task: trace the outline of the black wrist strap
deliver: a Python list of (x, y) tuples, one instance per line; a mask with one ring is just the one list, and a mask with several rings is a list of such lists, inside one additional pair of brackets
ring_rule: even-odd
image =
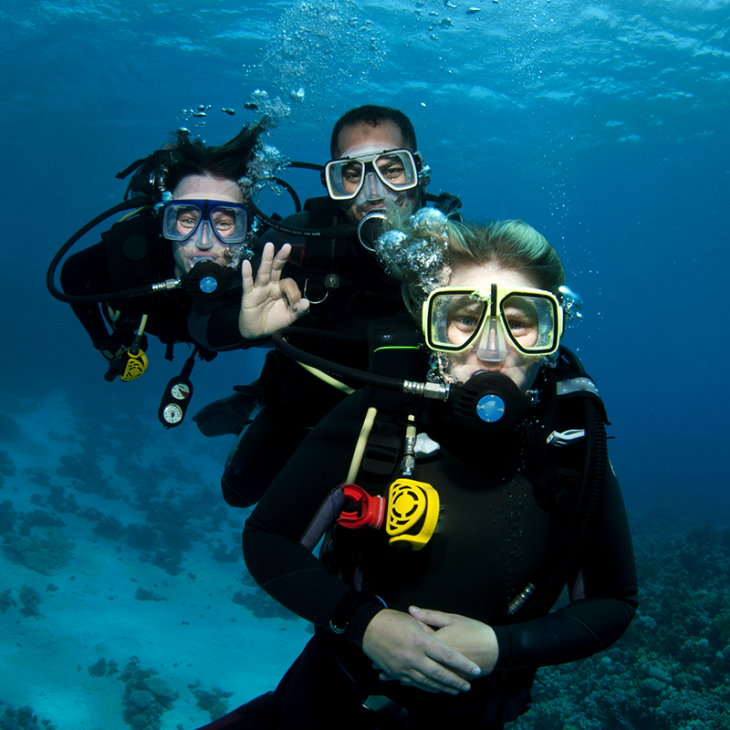
[(344, 597), (338, 604), (333, 613), (330, 623), (330, 629), (336, 634), (343, 634), (347, 629), (349, 623), (360, 607), (366, 604), (379, 604), (385, 606), (384, 602), (375, 594), (368, 592), (359, 592), (354, 590), (344, 596)]

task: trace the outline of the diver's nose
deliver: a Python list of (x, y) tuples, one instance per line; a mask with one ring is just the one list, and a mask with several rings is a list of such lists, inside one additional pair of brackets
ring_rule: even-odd
[(196, 246), (201, 250), (207, 250), (211, 248), (213, 244), (212, 237), (210, 234), (209, 224), (207, 220), (201, 222), (199, 234), (196, 239)]
[(371, 202), (384, 199), (386, 196), (386, 192), (384, 187), (377, 175), (373, 172), (367, 172), (365, 180), (365, 185), (366, 201)]
[(478, 358), (487, 362), (501, 362), (505, 360), (508, 353), (508, 347), (504, 329), (498, 316), (489, 316), (485, 324), (476, 353)]

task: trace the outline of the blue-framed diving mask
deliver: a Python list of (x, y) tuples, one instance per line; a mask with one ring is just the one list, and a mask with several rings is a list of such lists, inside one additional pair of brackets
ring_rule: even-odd
[(493, 283), (488, 291), (461, 287), (443, 287), (431, 292), (423, 306), (422, 324), (427, 346), (436, 352), (461, 352), (475, 347), (477, 356), (484, 361), (501, 362), (507, 357), (509, 344), (526, 355), (545, 356), (557, 351), (563, 331), (563, 309), (556, 296), (549, 291), (526, 288), (502, 288)]
[(177, 242), (192, 240), (203, 249), (212, 244), (211, 236), (215, 236), (223, 246), (240, 245), (244, 243), (248, 232), (248, 211), (243, 204), (205, 199), (207, 200), (172, 200), (164, 205), (162, 216), (162, 234), (166, 239)]
[(389, 197), (394, 197), (417, 186), (419, 181), (417, 165), (413, 153), (405, 149), (394, 149), (355, 155), (329, 161), (322, 172), (322, 180), (327, 188), (330, 198), (334, 200), (349, 200), (362, 197), (364, 201), (380, 200)]

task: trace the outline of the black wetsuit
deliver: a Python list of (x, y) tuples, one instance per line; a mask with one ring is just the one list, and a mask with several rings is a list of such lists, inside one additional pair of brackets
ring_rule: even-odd
[[(275, 242), (277, 249), (286, 242), (292, 244), (292, 251), (281, 277), (293, 279), (311, 303), (310, 312), (298, 321), (296, 325), (340, 334), (340, 338), (303, 343), (305, 348), (331, 361), (362, 369), (366, 368), (368, 361), (367, 335), (369, 322), (404, 311), (399, 284), (387, 277), (373, 254), (364, 249), (357, 239), (325, 239), (317, 237), (298, 237), (272, 230), (259, 238), (255, 247), (254, 272), (258, 267), (262, 248), (267, 241)], [(260, 380), (264, 406), (253, 422), (239, 437), (231, 451), (222, 480), (223, 495), (232, 506), (248, 506), (256, 503), (307, 434), (345, 396), (341, 391), (310, 374), (294, 362), (273, 350), (268, 356)], [(288, 217), (283, 223), (295, 227), (316, 230), (347, 223), (340, 207), (327, 197), (305, 201), (304, 212)]]
[[(315, 635), (273, 694), (238, 710), (243, 721), (267, 706), (267, 727), (294, 728), (377, 727), (375, 717), (359, 706), (368, 695), (386, 695), (409, 711), (409, 728), (498, 728), (524, 711), (536, 667), (581, 659), (605, 648), (621, 637), (637, 607), (637, 582), (630, 535), (620, 489), (610, 467), (597, 517), (578, 565), (569, 574), (572, 603), (549, 614), (561, 585), (538, 606), (514, 618), (505, 611), (509, 601), (527, 584), (559, 536), (572, 509), (569, 481), (556, 480), (547, 488), (531, 467), (498, 481), (492, 475), (510, 456), (499, 443), (493, 448), (486, 434), (467, 444), (456, 429), (434, 425), (427, 430), (442, 445), (436, 455), (417, 463), (414, 479), (432, 484), (440, 492), (441, 508), (437, 532), (421, 552), (399, 552), (388, 546), (385, 531), (336, 529), (326, 566), (311, 554), (311, 546), (300, 543), (330, 492), (344, 482), (361, 428), (363, 390), (343, 402), (319, 424), (272, 485), (247, 522), (243, 537), (244, 554), (251, 574), (264, 589), (285, 606), (316, 625)], [(455, 697), (422, 693), (394, 682), (381, 682), (360, 646), (367, 624), (382, 607), (374, 600), (366, 600), (352, 613), (344, 636), (329, 629), (338, 608), (352, 596), (353, 587), (379, 595), (391, 608), (406, 611), (409, 605), (461, 614), (494, 626), (499, 646), (498, 665), (490, 675), (472, 682), (472, 690)], [(582, 461), (583, 446), (579, 443), (561, 448), (547, 446), (542, 462), (555, 471), (562, 465), (570, 475)], [(562, 401), (552, 422), (556, 428), (581, 428), (572, 406)]]
[[(148, 315), (145, 333), (155, 336), (170, 349), (175, 342), (192, 343), (199, 346), (203, 359), (212, 359), (214, 351), (230, 349), (243, 346), (237, 322), (241, 296), (240, 282), (236, 276), (224, 302), (206, 303), (197, 301), (180, 289), (110, 301), (108, 305), (122, 313), (112, 327), (106, 304), (72, 303), (72, 309), (88, 333), (96, 349), (114, 354), (121, 347), (128, 347), (132, 342), (142, 314)], [(102, 242), (74, 254), (65, 262), (61, 272), (61, 282), (64, 293), (72, 295), (102, 294), (160, 282), (175, 277), (171, 242), (161, 237), (159, 220), (150, 214), (144, 213), (115, 225), (102, 235)]]

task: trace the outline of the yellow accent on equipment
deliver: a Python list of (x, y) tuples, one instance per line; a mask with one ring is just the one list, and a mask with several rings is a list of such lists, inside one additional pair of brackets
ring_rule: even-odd
[(137, 378), (144, 374), (148, 366), (148, 360), (144, 351), (140, 349), (135, 355), (129, 349), (125, 354), (127, 361), (125, 365), (124, 370), (120, 377), (121, 381), (128, 382)]
[(408, 547), (415, 551), (422, 549), (434, 534), (438, 521), (440, 502), (438, 492), (429, 484), (405, 478), (399, 478), (390, 485), (388, 496), (388, 503), (386, 523), (386, 531), (390, 537), (389, 544), (398, 547)]

